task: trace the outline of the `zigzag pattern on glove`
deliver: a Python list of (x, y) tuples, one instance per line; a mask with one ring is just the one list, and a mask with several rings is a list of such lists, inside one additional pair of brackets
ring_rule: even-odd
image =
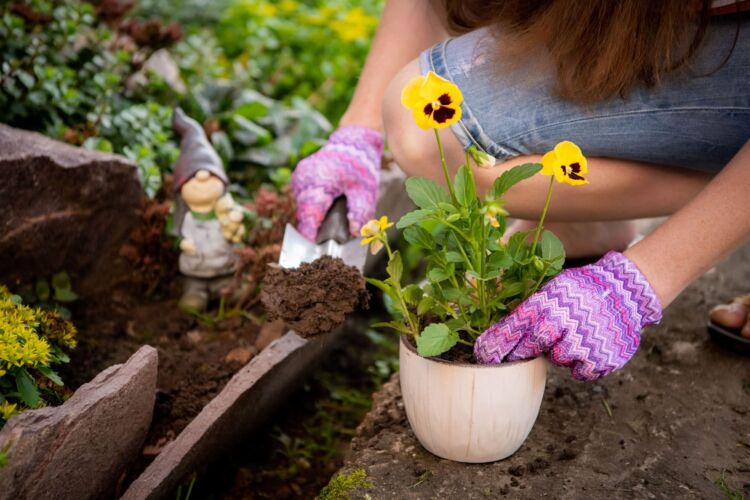
[(595, 380), (621, 367), (635, 354), (640, 342), (640, 331), (647, 325), (658, 323), (661, 318), (661, 306), (650, 284), (634, 263), (618, 252), (611, 252), (595, 264), (577, 269), (566, 270), (548, 283), (511, 313), (480, 336), (475, 345), (475, 357), (480, 363), (492, 364), (536, 357), (546, 353), (552, 363), (570, 368), (574, 377), (580, 380)]
[(299, 163), (292, 176), (291, 186), (297, 202), (298, 231), (309, 239), (314, 240), (318, 229), (334, 200), (340, 196), (346, 196), (350, 229), (351, 233), (357, 236), (362, 225), (375, 216), (380, 166), (383, 149), (383, 138), (380, 133), (367, 127), (351, 126), (338, 129), (330, 137), (327, 143), (320, 150)]

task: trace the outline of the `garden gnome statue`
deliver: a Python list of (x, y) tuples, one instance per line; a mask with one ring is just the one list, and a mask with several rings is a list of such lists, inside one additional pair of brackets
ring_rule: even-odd
[(174, 230), (180, 241), (179, 271), (185, 276), (185, 287), (179, 304), (182, 309), (201, 311), (205, 310), (210, 299), (215, 298), (230, 281), (236, 267), (235, 243), (239, 242), (244, 234), (243, 213), (226, 192), (228, 180), (220, 158), (209, 142), (201, 126), (177, 107), (173, 115), (173, 127), (181, 138), (180, 155), (174, 169), (175, 208), (174, 213)]

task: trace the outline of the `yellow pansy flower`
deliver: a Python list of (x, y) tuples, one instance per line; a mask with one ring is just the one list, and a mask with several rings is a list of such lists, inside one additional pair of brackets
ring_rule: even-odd
[(361, 229), (361, 235), (363, 238), (361, 242), (362, 245), (370, 245), (370, 250), (373, 255), (377, 253), (383, 246), (382, 240), (385, 236), (386, 229), (394, 225), (388, 222), (387, 216), (382, 216), (380, 219), (368, 221)]
[(554, 176), (557, 181), (573, 185), (587, 184), (589, 181), (583, 177), (588, 171), (586, 159), (577, 145), (569, 141), (563, 141), (556, 145), (554, 149), (543, 156), (541, 175)]
[(431, 71), (425, 76), (419, 76), (412, 79), (402, 91), (401, 100), (403, 105), (412, 111), (416, 124), (422, 129), (446, 128), (461, 119), (462, 112), (460, 105), (463, 101), (463, 97), (459, 87)]

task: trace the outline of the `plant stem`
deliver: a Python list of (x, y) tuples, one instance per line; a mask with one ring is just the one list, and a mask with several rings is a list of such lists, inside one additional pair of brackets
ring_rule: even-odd
[(433, 220), (436, 220), (441, 223), (444, 224), (452, 229), (469, 243), (470, 243), (472, 247), (476, 249), (476, 243), (472, 240), (462, 231), (457, 227), (451, 223), (445, 220), (438, 218), (433, 218)]
[(472, 347), (474, 346), (474, 344), (470, 342), (459, 338), (458, 340), (458, 344), (459, 343)]
[[(401, 292), (401, 282), (392, 284), (394, 292), (398, 298), (399, 305), (408, 323), (408, 326), (415, 338), (419, 338), (419, 332), (417, 327), (412, 320), (412, 318)], [(393, 253), (390, 247), (387, 234), (382, 234), (381, 239), (387, 252), (389, 257), (389, 262), (392, 257)]]
[(482, 237), (480, 245), (479, 265), (480, 269), (479, 273), (481, 278), (478, 284), (479, 287), (478, 291), (480, 303), (480, 309), (482, 312), (483, 319), (489, 317), (486, 305), (486, 283), (484, 280), (485, 276), (486, 252), (486, 243), (487, 237), (486, 228), (487, 230), (486, 222), (482, 219)]
[(543, 227), (543, 223), (547, 213), (549, 206), (554, 185), (555, 176), (551, 176), (547, 195), (545, 203), (542, 214), (540, 218), (538, 226), (536, 230), (535, 237), (532, 245), (531, 252), (531, 256), (534, 256), (537, 244)]
[(444, 174), (445, 178), (452, 200), (454, 204), (458, 205), (457, 199), (455, 193), (452, 181), (449, 174), (447, 165), (444, 154), (444, 150), (442, 144), (439, 134), (438, 129), (435, 128), (434, 131), (437, 143), (440, 156), (442, 169)]

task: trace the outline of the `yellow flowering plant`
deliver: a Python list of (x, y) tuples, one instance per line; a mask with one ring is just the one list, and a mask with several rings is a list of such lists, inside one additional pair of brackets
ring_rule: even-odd
[(66, 363), (70, 360), (64, 350), (74, 348), (76, 331), (71, 323), (61, 318), (57, 313), (23, 305), (19, 297), (10, 293), (5, 287), (0, 286), (0, 427), (15, 414), (25, 409), (39, 407), (62, 399), (60, 389), (64, 383), (52, 367), (55, 364)]
[[(447, 191), (440, 184), (425, 178), (413, 177), (406, 180), (406, 192), (418, 208), (400, 218), (396, 225), (408, 242), (422, 250), (426, 262), (425, 279), (419, 284), (403, 285), (403, 264), (399, 251), (390, 248), (386, 231), (389, 225), (386, 218), (370, 222), (362, 228), (363, 244), (369, 244), (374, 252), (383, 247), (388, 251), (387, 280), (368, 278), (368, 282), (382, 290), (392, 303), (397, 316), (393, 321), (376, 324), (414, 337), (419, 353), (424, 356), (440, 355), (458, 344), (472, 346), (479, 335), (534, 292), (546, 281), (561, 271), (566, 256), (559, 238), (543, 227), (555, 180), (575, 185), (586, 183), (587, 163), (579, 148), (570, 142), (563, 142), (544, 156), (542, 163), (529, 163), (513, 167), (500, 175), (484, 197), (478, 196), (471, 161), (481, 168), (488, 168), (495, 159), (470, 147), (466, 152), (466, 161), (452, 179), (449, 173), (437, 129), (452, 125), (460, 119), (463, 98), (457, 86), (431, 72), (408, 83), (402, 94), (402, 104), (410, 109), (418, 127), (434, 129)], [(516, 233), (505, 239), (508, 214), (501, 198), (513, 185), (540, 173), (552, 176), (549, 191), (536, 231)]]

